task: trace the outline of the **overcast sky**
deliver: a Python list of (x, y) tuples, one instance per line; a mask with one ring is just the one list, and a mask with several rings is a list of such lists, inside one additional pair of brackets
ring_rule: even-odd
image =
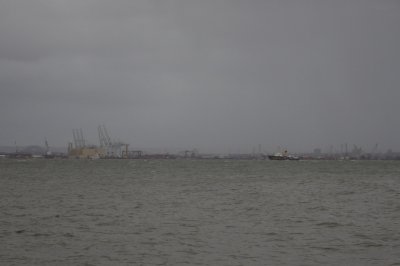
[(43, 138), (47, 138), (50, 145), (63, 146), (73, 140), (72, 129), (82, 128), (86, 139), (93, 144), (98, 144), (97, 126), (104, 123), (112, 138), (127, 142), (132, 149), (197, 149), (201, 152), (248, 152), (261, 144), (264, 151), (273, 152), (280, 147), (295, 151), (309, 151), (318, 147), (327, 150), (332, 145), (336, 148), (344, 143), (361, 145), (369, 152), (377, 142), (381, 151), (400, 149), (400, 0), (333, 0), (329, 1), (285, 0), (268, 1), (264, 0), (183, 0), (179, 1), (83, 0), (0, 0), (0, 145), (11, 145), (43, 144)]

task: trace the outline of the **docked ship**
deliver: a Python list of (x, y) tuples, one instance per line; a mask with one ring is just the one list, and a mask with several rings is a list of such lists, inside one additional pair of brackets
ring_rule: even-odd
[(299, 160), (299, 157), (291, 155), (290, 156), (286, 150), (285, 150), (283, 154), (281, 153), (276, 153), (272, 155), (268, 155), (268, 158), (271, 160)]

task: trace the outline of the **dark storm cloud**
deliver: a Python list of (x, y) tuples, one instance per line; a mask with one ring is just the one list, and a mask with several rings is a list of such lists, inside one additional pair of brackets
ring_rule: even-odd
[(0, 134), (1, 144), (41, 142), (45, 135), (55, 145), (63, 145), (72, 138), (71, 128), (82, 127), (91, 142), (96, 143), (96, 129), (98, 124), (106, 124), (113, 136), (126, 141), (137, 147), (179, 147), (218, 151), (238, 150), (247, 151), (260, 143), (270, 151), (281, 145), (293, 150), (309, 150), (318, 146), (324, 148), (346, 142), (371, 147), (378, 142), (382, 147), (400, 149), (397, 139), (400, 132), (398, 100), (400, 96), (399, 84), (400, 4), (396, 1), (142, 1), (94, 1), (1, 1), (0, 6), (0, 105), (2, 130)]

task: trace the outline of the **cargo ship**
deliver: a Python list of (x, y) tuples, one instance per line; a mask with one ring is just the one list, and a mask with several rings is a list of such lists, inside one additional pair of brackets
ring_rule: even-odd
[(285, 150), (283, 154), (281, 153), (276, 153), (272, 155), (268, 155), (268, 158), (271, 160), (299, 160), (300, 158), (296, 156), (291, 155), (290, 156), (286, 150)]

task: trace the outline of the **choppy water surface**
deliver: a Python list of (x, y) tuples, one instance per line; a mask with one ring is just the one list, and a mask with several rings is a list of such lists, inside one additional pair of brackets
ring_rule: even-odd
[(95, 161), (63, 160), (0, 160), (0, 265), (400, 265), (400, 162), (378, 161), (352, 162), (268, 161), (178, 160), (99, 160)]

